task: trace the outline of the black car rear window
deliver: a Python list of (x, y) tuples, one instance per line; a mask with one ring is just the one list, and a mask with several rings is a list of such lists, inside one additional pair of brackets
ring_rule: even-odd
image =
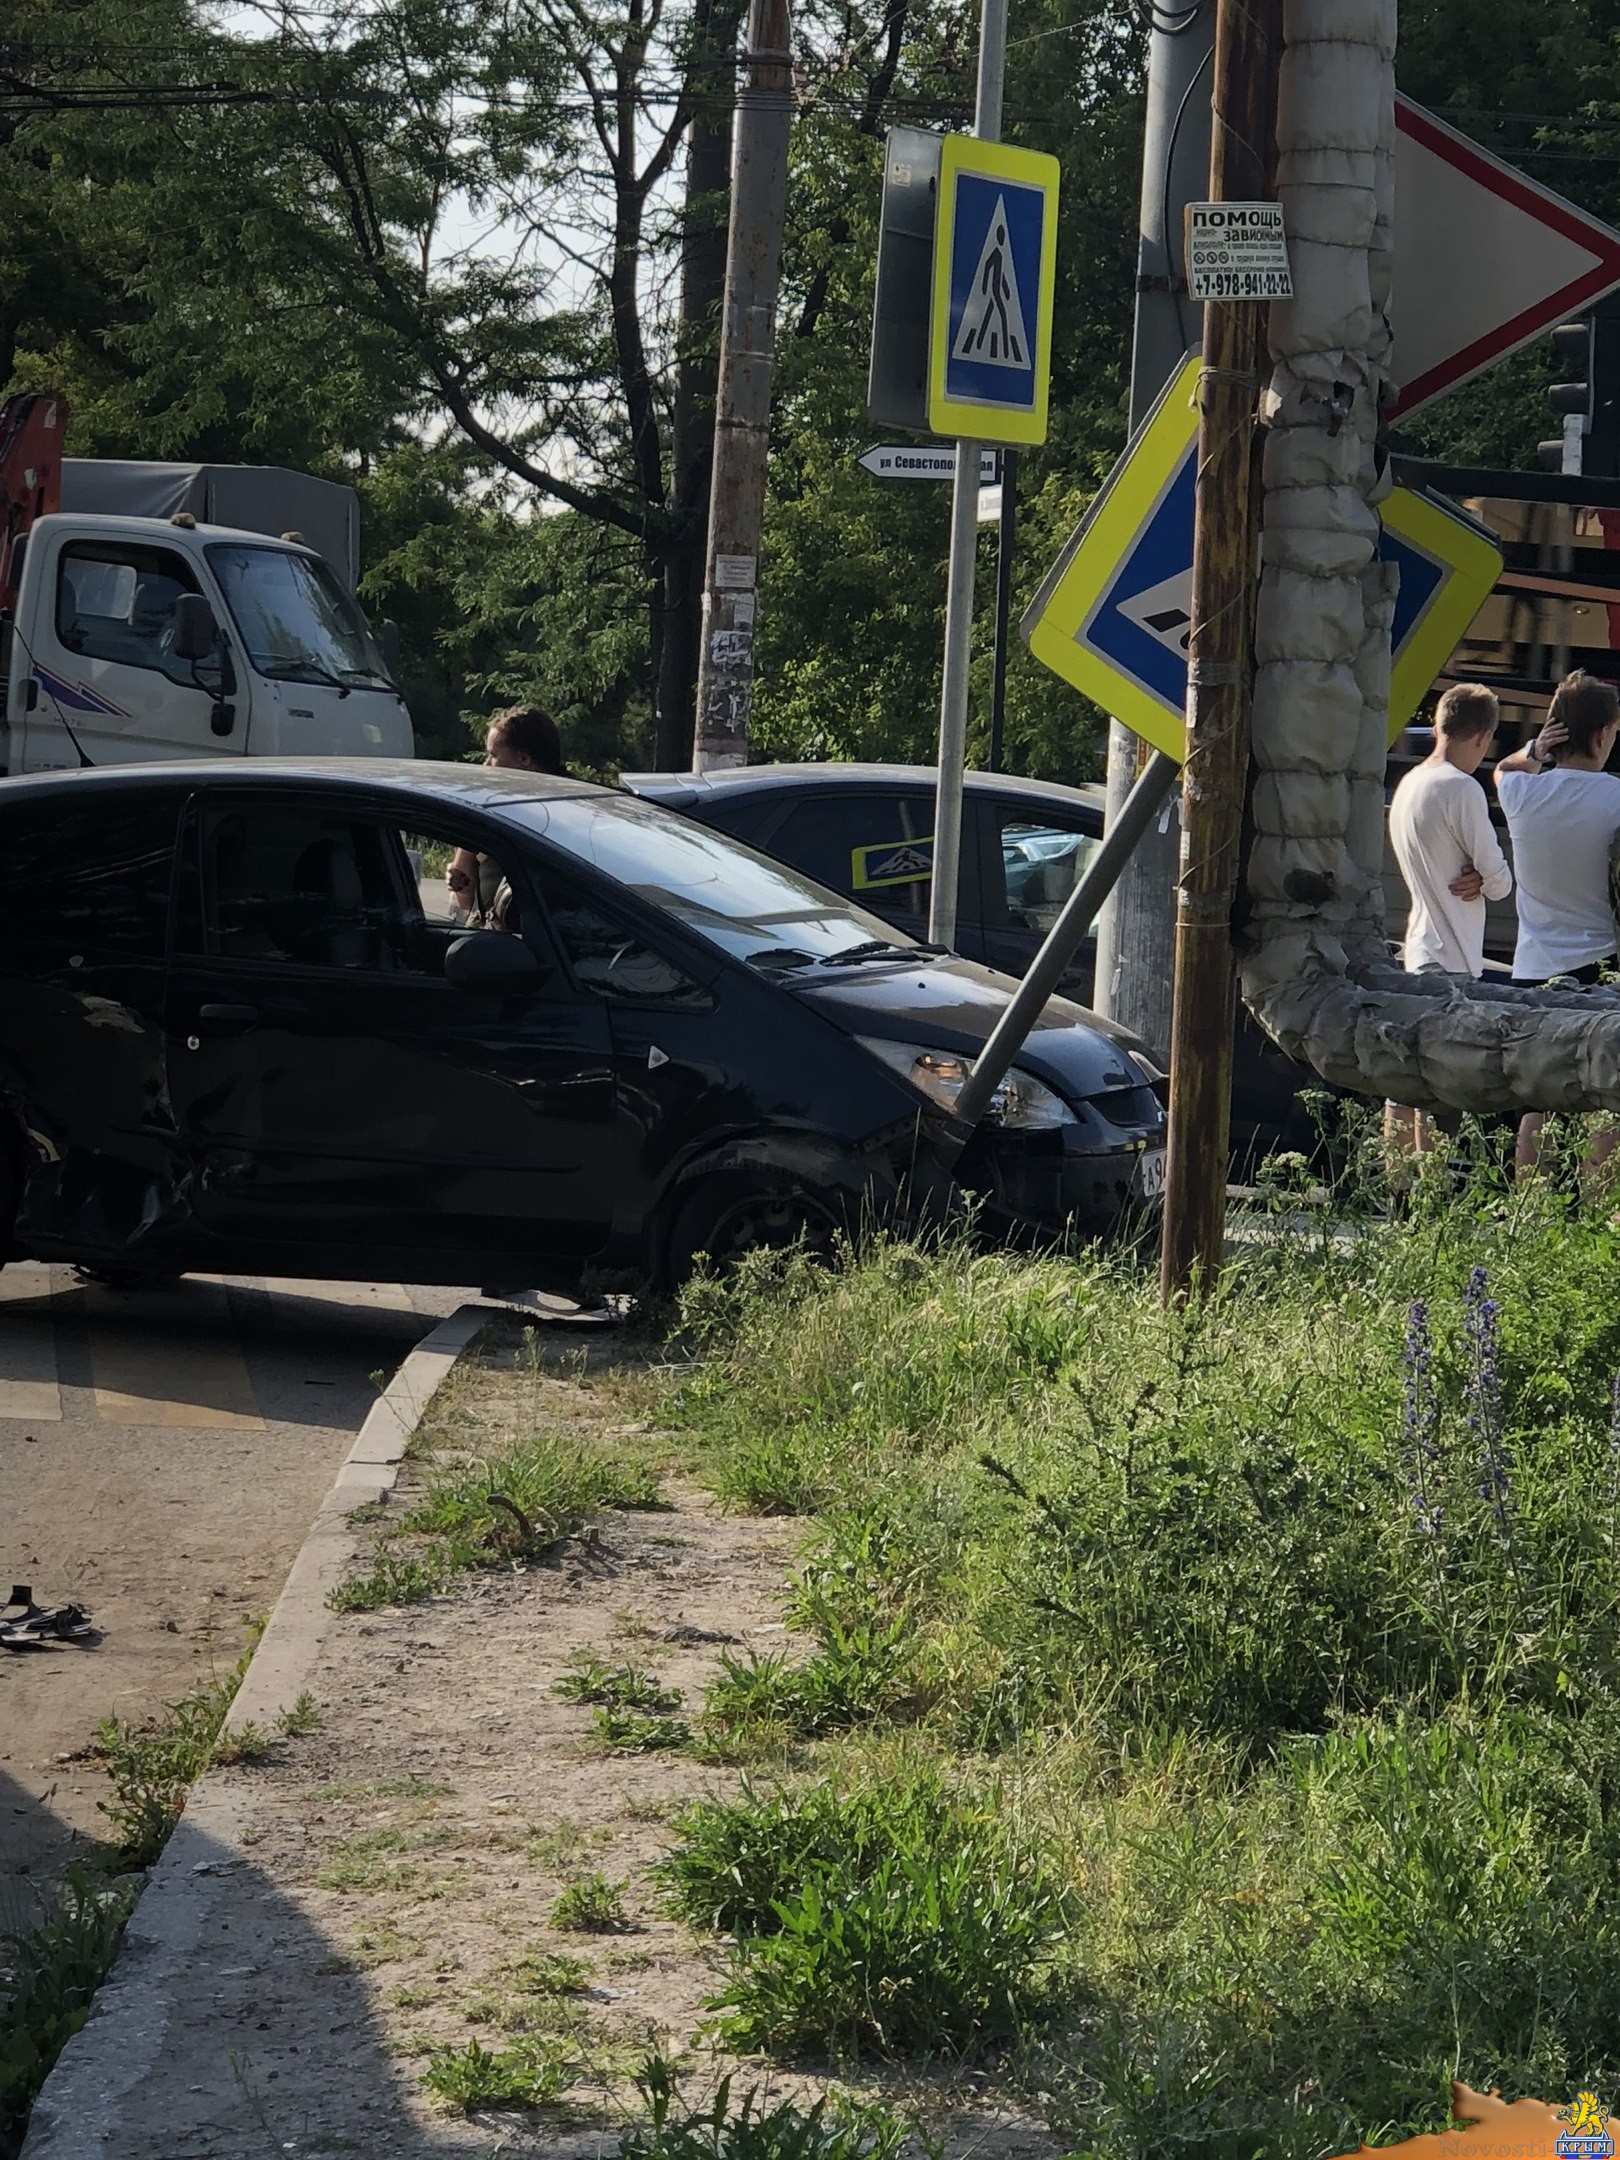
[(84, 957), (137, 957), (160, 962), (164, 956), (180, 804), (176, 797), (113, 792), (81, 805), (54, 793), (0, 818), (0, 947), (15, 961), (30, 950)]

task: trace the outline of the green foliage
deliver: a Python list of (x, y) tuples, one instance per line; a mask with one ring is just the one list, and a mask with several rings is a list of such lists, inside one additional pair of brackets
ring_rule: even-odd
[(357, 1611), (423, 1600), (438, 1594), (458, 1572), (522, 1564), (542, 1557), (605, 1510), (658, 1507), (659, 1479), (650, 1464), (540, 1431), (478, 1459), (459, 1458), (429, 1468), (422, 1496), (395, 1522), (384, 1526), (371, 1565), (338, 1585), (327, 1601), (337, 1611)]
[(553, 1685), (553, 1692), (568, 1701), (645, 1712), (669, 1712), (679, 1708), (683, 1699), (680, 1691), (664, 1687), (657, 1679), (630, 1666), (610, 1667), (592, 1652), (577, 1655), (571, 1670)]
[(75, 1865), (42, 1922), (0, 1938), (0, 2152), (10, 2155), (19, 2148), (31, 2104), (65, 2045), (84, 2025), (95, 1992), (110, 1969), (136, 1893), (133, 1883), (107, 1881)]
[(491, 2051), (475, 2039), (462, 2047), (446, 2046), (433, 2049), (422, 2083), (439, 2100), (463, 2115), (497, 2106), (543, 2106), (555, 2100), (575, 2074), (575, 2066), (551, 2044), (532, 2038), (519, 2041), (509, 2048)]
[[(630, 59), (615, 7), (569, 27), (481, 0), (344, 0), (267, 38), (224, 27), (187, 0), (106, 0), (93, 11), (18, 0), (7, 52), (22, 98), (0, 132), (7, 229), (0, 247), (0, 384), (65, 390), (79, 454), (285, 462), (359, 487), (367, 607), (401, 623), (409, 700), (425, 747), (458, 757), (491, 704), (536, 695), (557, 708), (575, 765), (603, 775), (653, 759), (658, 640), (689, 604), (705, 491), (729, 107), (712, 89), (742, 12), (735, 0), (710, 11), (707, 49), (695, 9), (666, 10)], [(972, 102), (971, 11), (809, 1), (794, 14), (802, 88), (793, 130), (761, 605), (755, 745), (768, 756), (928, 757), (934, 743), (948, 491), (879, 483), (860, 470), (882, 141), (889, 120), (960, 126)], [(1011, 135), (1063, 163), (1050, 434), (1022, 463), (1013, 610), (1025, 606), (1124, 443), (1141, 146), (1142, 34), (1137, 17), (1096, 0), (1023, 0), (1006, 85)], [(1482, 17), (1462, 0), (1413, 0), (1402, 14), (1402, 87), (1604, 218), (1620, 215), (1608, 134), (1620, 87), (1610, 27), (1579, 0), (1505, 0)], [(1543, 347), (1444, 400), (1403, 431), (1403, 446), (1456, 459), (1522, 467), (1547, 426)], [(1014, 642), (1006, 695), (1010, 768), (1070, 780), (1098, 771), (1103, 721)], [(625, 65), (646, 156), (677, 120), (659, 217), (619, 223), (590, 93)], [(988, 709), (991, 534), (982, 537), (970, 754), (982, 760)], [(673, 288), (683, 248), (694, 282), (686, 312), (623, 299)], [(614, 244), (581, 261), (580, 201)], [(459, 218), (472, 203), (489, 243), (469, 249)], [(551, 251), (571, 251), (577, 275), (557, 280)], [(225, 82), (243, 95), (215, 104), (198, 87)]]
[(1009, 1835), (992, 1808), (955, 1798), (932, 1771), (902, 1770), (865, 1792), (818, 1785), (793, 1795), (746, 1790), (738, 1800), (703, 1800), (677, 1819), (678, 1844), (657, 1869), (672, 1909), (692, 1924), (723, 1929), (735, 1939), (726, 1983), (715, 1999), (729, 2043), (788, 2056), (958, 2052), (1011, 2040), (1043, 2006), (1042, 1965), (1062, 1927), (1065, 1901), (1044, 1867)]
[(593, 1712), (593, 1728), (598, 1738), (611, 1753), (636, 1754), (685, 1749), (691, 1742), (691, 1729), (685, 1721), (667, 1716), (651, 1715), (604, 1706)]
[(733, 2106), (731, 2077), (722, 2078), (706, 2108), (680, 2112), (680, 2087), (670, 2064), (656, 2055), (645, 2064), (637, 2080), (648, 2117), (625, 2134), (619, 2146), (620, 2160), (900, 2160), (913, 2134), (913, 2126), (895, 2112), (875, 2104), (860, 2104), (841, 2092), (825, 2096), (805, 2111), (790, 2101), (764, 2105), (756, 2088), (748, 2091)]
[(900, 1697), (907, 1660), (903, 1622), (843, 1624), (832, 1619), (820, 1649), (809, 1659), (796, 1662), (784, 1655), (748, 1651), (744, 1660), (722, 1651), (719, 1673), (707, 1688), (704, 1701), (705, 1729), (733, 1739), (759, 1726), (782, 1728), (798, 1738), (813, 1738), (860, 1724), (893, 1707)]
[(567, 1885), (553, 1902), (550, 1917), (552, 1927), (565, 1932), (598, 1933), (622, 1932), (630, 1925), (624, 1904), (625, 1883), (611, 1881), (596, 1871)]
[(585, 1960), (561, 1953), (539, 1952), (528, 1954), (518, 1960), (512, 1969), (512, 1981), (521, 1991), (541, 1996), (566, 1996), (584, 1992), (591, 1984), (591, 1969)]
[[(787, 1614), (818, 1646), (809, 1661), (732, 1659), (714, 1684), (720, 1700), (811, 1751), (803, 1789), (710, 1798), (681, 1814), (658, 1880), (680, 1917), (733, 1938), (717, 2000), (728, 2038), (772, 2053), (983, 2045), (995, 2020), (952, 2017), (926, 1998), (905, 2023), (903, 1914), (927, 1909), (908, 1857), (939, 1861), (946, 1905), (996, 1877), (993, 1855), (954, 1876), (940, 1809), (978, 1810), (1060, 1896), (1050, 1936), (1023, 1968), (1020, 2059), (1054, 2134), (1100, 2160), (1164, 2151), (1299, 2160), (1444, 2125), (1448, 2079), (1556, 2097), (1609, 2076), (1620, 1997), (1620, 1842), (1609, 1827), (1620, 1788), (1620, 1611), (1608, 1585), (1620, 1548), (1620, 1451), (1610, 1394), (1620, 1362), (1620, 1233), (1552, 1188), (1506, 1186), (1467, 1134), (1455, 1153), (1478, 1172), (1421, 1183), (1398, 1218), (1300, 1213), (1297, 1195), (1247, 1220), (1220, 1294), (1193, 1312), (1162, 1314), (1153, 1284), (1117, 1258), (1041, 1260), (875, 1244), (836, 1273), (794, 1267), (688, 1291), (682, 1318), (704, 1361), (677, 1382), (671, 1407), (711, 1484), (765, 1431), (819, 1492)], [(904, 1646), (894, 1690), (858, 1722), (797, 1740), (791, 1682), (842, 1629)], [(1411, 1400), (1413, 1300), (1425, 1301), (1431, 1403)], [(988, 1915), (1009, 1926), (1025, 1908), (1012, 1891)]]
[(319, 1730), (322, 1720), (320, 1707), (314, 1696), (307, 1690), (301, 1692), (294, 1704), (277, 1714), (275, 1724), (277, 1733), (283, 1737), (305, 1737)]
[[(182, 1814), (189, 1788), (220, 1754), (223, 1725), (252, 1655), (249, 1651), (229, 1674), (211, 1686), (166, 1707), (160, 1720), (134, 1726), (112, 1715), (96, 1727), (96, 1749), (112, 1785), (113, 1799), (98, 1804), (116, 1831), (118, 1864), (131, 1869), (148, 1866), (156, 1859)], [(234, 1744), (234, 1759), (248, 1759), (263, 1746), (263, 1737), (246, 1731)]]

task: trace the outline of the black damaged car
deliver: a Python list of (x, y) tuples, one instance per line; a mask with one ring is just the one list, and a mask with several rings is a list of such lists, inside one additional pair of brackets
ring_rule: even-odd
[[(957, 1090), (1011, 993), (1005, 977), (936, 950), (730, 837), (618, 792), (530, 773), (422, 763), (261, 761), (104, 769), (0, 781), (0, 1251), (156, 1275), (196, 1271), (501, 1283), (572, 1292), (588, 1274), (678, 1281), (704, 1250), (720, 1258), (975, 1193), (987, 1226), (1009, 1239), (1107, 1231), (1156, 1201), (1163, 1175), (1162, 1078), (1132, 1039), (1078, 1007), (1054, 999), (987, 1116), (958, 1157), (949, 1115)], [(464, 848), (505, 881), (503, 928), (470, 930), (450, 910), (444, 864)]]

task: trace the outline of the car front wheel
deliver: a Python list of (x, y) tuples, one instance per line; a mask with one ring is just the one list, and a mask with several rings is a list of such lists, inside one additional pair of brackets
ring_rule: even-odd
[(728, 1172), (705, 1179), (680, 1206), (668, 1245), (668, 1276), (676, 1288), (692, 1274), (704, 1254), (717, 1271), (726, 1272), (753, 1251), (783, 1251), (799, 1245), (817, 1259), (831, 1260), (840, 1232), (848, 1226), (848, 1212), (836, 1196), (820, 1193), (788, 1175), (763, 1171)]

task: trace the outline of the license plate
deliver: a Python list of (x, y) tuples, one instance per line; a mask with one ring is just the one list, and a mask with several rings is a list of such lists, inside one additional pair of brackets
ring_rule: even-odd
[(1136, 1177), (1137, 1192), (1144, 1198), (1156, 1198), (1161, 1196), (1165, 1186), (1166, 1154), (1164, 1149), (1145, 1150), (1139, 1160)]

